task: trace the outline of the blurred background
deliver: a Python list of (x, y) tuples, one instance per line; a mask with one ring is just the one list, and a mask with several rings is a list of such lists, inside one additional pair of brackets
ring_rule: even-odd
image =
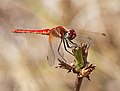
[[(48, 41), (48, 36), (44, 36), (35, 34), (15, 34), (10, 31), (17, 28), (28, 29), (33, 29), (52, 28), (61, 25), (70, 28), (76, 29), (78, 31), (84, 30), (94, 32), (102, 32), (106, 33), (109, 38), (109, 41), (103, 42), (104, 41), (99, 41), (100, 37), (96, 38), (99, 42), (99, 43), (91, 47), (89, 52), (88, 59), (89, 61), (97, 66), (95, 71), (91, 75), (91, 81), (84, 79), (82, 84), (81, 91), (120, 91), (120, 51), (120, 24), (120, 0), (0, 0), (0, 91), (73, 91), (75, 79), (75, 75), (71, 73), (68, 74), (66, 70), (61, 69), (57, 69), (49, 66), (47, 61)], [(73, 58), (68, 56), (69, 55), (66, 57)], [(70, 59), (68, 60), (74, 60)]]

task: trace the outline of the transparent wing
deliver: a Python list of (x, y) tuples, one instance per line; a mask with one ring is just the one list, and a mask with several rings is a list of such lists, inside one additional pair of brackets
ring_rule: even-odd
[(48, 58), (47, 56), (48, 64), (51, 66), (53, 66), (55, 61), (55, 54), (52, 47), (52, 43), (50, 42), (49, 41), (48, 52)]
[[(61, 39), (57, 37), (52, 36), (52, 35), (51, 33), (49, 37), (49, 41), (48, 54), (48, 64), (51, 66), (53, 66), (55, 62), (57, 59), (61, 59), (61, 57), (58, 52), (58, 49), (60, 42)], [(61, 46), (59, 51), (62, 56), (64, 56), (63, 49), (62, 51), (62, 46)]]
[(86, 43), (91, 45), (98, 44), (102, 42), (104, 42), (108, 40), (108, 38), (106, 34), (104, 33), (100, 33), (87, 31), (77, 31), (77, 35), (76, 39), (77, 43)]

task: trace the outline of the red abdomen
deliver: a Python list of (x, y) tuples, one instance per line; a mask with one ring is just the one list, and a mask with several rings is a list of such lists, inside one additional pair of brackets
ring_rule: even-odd
[(49, 35), (50, 33), (50, 29), (37, 30), (33, 29), (34, 30), (30, 29), (24, 29), (26, 30), (22, 29), (16, 29), (11, 31), (14, 33), (34, 33), (38, 34)]

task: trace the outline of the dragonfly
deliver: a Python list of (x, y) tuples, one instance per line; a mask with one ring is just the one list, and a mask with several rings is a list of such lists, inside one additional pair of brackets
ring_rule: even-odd
[(72, 55), (74, 54), (70, 52), (67, 48), (71, 48), (73, 46), (70, 46), (68, 42), (69, 42), (74, 45), (78, 45), (75, 43), (71, 41), (76, 37), (76, 33), (73, 29), (69, 29), (69, 30), (64, 28), (63, 26), (57, 26), (57, 27), (49, 29), (39, 29), (41, 30), (37, 29), (38, 30), (34, 29), (16, 29), (11, 31), (14, 33), (34, 33), (38, 34), (47, 35), (49, 36), (48, 40), (49, 44), (48, 51), (48, 57), (47, 57), (49, 65), (52, 66), (54, 65), (56, 58), (58, 58), (59, 54), (61, 58), (65, 61), (66, 61), (63, 56), (64, 55), (63, 51), (61, 47), (62, 42), (63, 43), (65, 51), (66, 51)]
[(66, 28), (62, 26), (58, 26), (54, 28), (38, 29), (16, 29), (11, 31), (14, 33), (34, 33), (38, 34), (47, 35), (49, 36), (48, 40), (49, 44), (48, 51), (48, 64), (51, 66), (53, 66), (55, 62), (56, 58), (57, 60), (59, 55), (66, 63), (66, 61), (64, 57), (63, 58), (64, 54), (63, 51), (61, 47), (62, 43), (63, 43), (63, 44), (65, 51), (74, 56), (74, 54), (68, 50), (68, 48), (72, 48), (76, 46), (77, 46), (79, 45), (75, 42), (72, 41), (76, 38), (78, 38), (75, 40), (78, 40), (78, 43), (84, 42), (92, 45), (92, 43), (93, 45), (96, 38), (94, 37), (98, 37), (98, 39), (106, 36), (106, 34), (102, 33), (98, 33), (85, 31), (80, 33), (78, 31), (78, 33), (73, 29)]

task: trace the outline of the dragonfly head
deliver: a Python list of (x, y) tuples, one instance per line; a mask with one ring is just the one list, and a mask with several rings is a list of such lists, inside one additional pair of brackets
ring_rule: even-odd
[(66, 38), (70, 39), (68, 40), (72, 40), (76, 37), (76, 33), (75, 30), (71, 29), (70, 28), (66, 34)]

